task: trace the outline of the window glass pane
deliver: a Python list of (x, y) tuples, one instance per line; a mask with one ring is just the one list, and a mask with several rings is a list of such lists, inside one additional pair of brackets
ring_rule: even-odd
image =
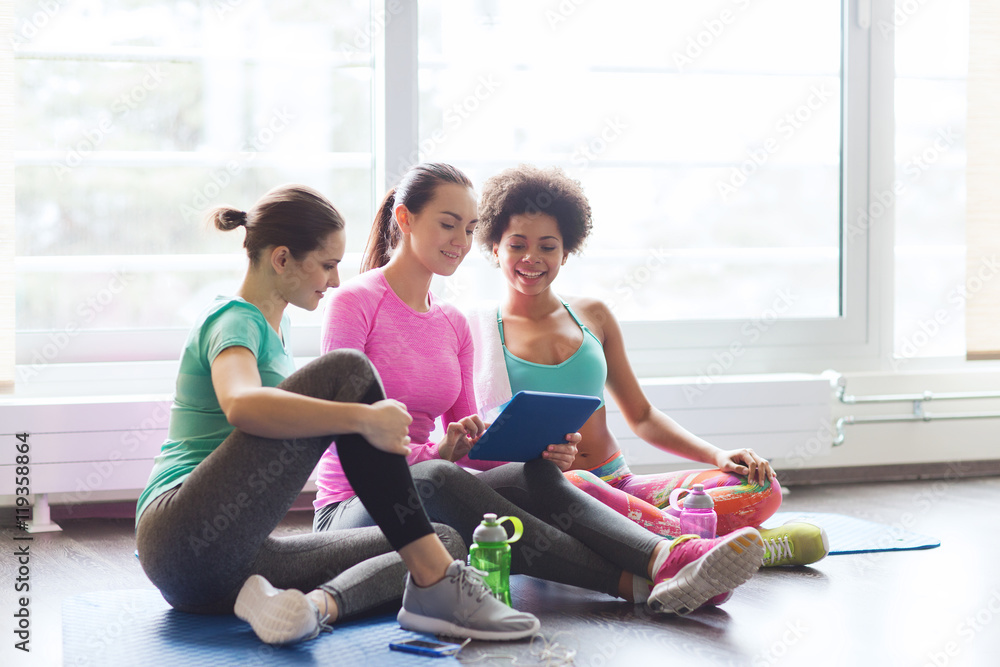
[(921, 4), (897, 0), (894, 25), (876, 25), (873, 38), (884, 38), (891, 32), (895, 40), (895, 192), (895, 320), (894, 333), (896, 364), (902, 364), (914, 357), (965, 355), (965, 161), (966, 83), (968, 64), (968, 1), (933, 0)]
[[(98, 3), (67, 0), (44, 22), (38, 20), (38, 2), (18, 2), (15, 26), (18, 109), (16, 144), (17, 325), (19, 330), (185, 327), (214, 294), (234, 292), (242, 277), (242, 233), (205, 229), (203, 211), (222, 202), (246, 209), (269, 188), (287, 182), (305, 183), (328, 195), (348, 221), (348, 252), (360, 252), (373, 212), (372, 153), (372, 63), (369, 42), (355, 37), (370, 24), (369, 1), (269, 3), (254, 1), (148, 3), (123, 1)], [(318, 323), (320, 314), (288, 309), (295, 323)]]
[[(619, 3), (554, 3), (428, 0), (420, 2), (420, 145), (423, 158), (451, 162), (465, 169), (479, 186), (488, 176), (521, 162), (558, 165), (582, 182), (593, 206), (595, 227), (582, 257), (567, 262), (560, 290), (598, 296), (613, 304), (620, 318), (649, 320), (737, 319), (757, 316), (784, 298), (784, 317), (837, 317), (840, 313), (841, 3), (833, 0), (805, 3), (788, 1), (691, 3), (636, 0)], [(503, 281), (482, 258), (470, 255), (448, 289), (460, 299), (500, 295)]]

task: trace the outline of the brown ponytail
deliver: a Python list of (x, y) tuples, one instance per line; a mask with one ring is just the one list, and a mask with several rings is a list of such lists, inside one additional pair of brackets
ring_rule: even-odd
[(229, 231), (241, 226), (246, 226), (246, 235), (243, 243), (252, 265), (256, 265), (263, 250), (269, 247), (286, 246), (296, 260), (301, 260), (308, 253), (320, 247), (329, 234), (344, 229), (344, 220), (337, 210), (322, 194), (307, 186), (291, 184), (276, 187), (260, 198), (247, 213), (228, 206), (219, 206), (208, 212), (206, 218), (220, 230)]
[(362, 257), (361, 273), (363, 272), (383, 266), (388, 262), (392, 252), (401, 235), (399, 229), (394, 223), (394, 216), (393, 212), (396, 188), (392, 188), (385, 196), (376, 214)]
[(401, 234), (394, 220), (394, 208), (399, 205), (405, 205), (411, 213), (419, 213), (432, 200), (437, 186), (448, 183), (473, 188), (470, 179), (460, 170), (450, 165), (441, 163), (421, 163), (410, 168), (403, 176), (398, 185), (386, 194), (378, 210), (362, 257), (361, 272), (381, 267), (388, 263), (394, 248), (401, 238)]

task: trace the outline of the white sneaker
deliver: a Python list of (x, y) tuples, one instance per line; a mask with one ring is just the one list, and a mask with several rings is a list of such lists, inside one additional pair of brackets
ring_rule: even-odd
[(322, 631), (332, 629), (325, 623), (326, 617), (322, 617), (315, 604), (303, 593), (295, 589), (276, 589), (261, 575), (251, 575), (244, 584), (237, 598), (234, 609), (236, 616), (249, 623), (260, 640), (268, 644), (287, 644), (314, 638)]
[(534, 615), (512, 609), (496, 598), (484, 580), (482, 572), (457, 560), (451, 564), (442, 580), (428, 587), (418, 587), (408, 574), (401, 610), (396, 618), (403, 628), (413, 631), (480, 640), (516, 640), (534, 635), (540, 629), (540, 623)]

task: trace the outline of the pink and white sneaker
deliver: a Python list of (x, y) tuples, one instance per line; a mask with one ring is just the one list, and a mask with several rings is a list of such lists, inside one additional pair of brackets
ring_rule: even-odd
[(748, 526), (716, 539), (702, 539), (692, 535), (679, 536), (669, 546), (670, 552), (654, 576), (654, 586), (646, 605), (655, 612), (685, 615), (705, 604), (719, 604), (727, 599), (732, 590), (751, 578), (761, 566), (764, 554), (763, 540), (757, 530)]

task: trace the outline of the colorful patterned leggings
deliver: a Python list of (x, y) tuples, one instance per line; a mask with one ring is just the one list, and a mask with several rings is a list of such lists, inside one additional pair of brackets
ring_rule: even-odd
[(759, 525), (777, 511), (782, 499), (780, 485), (768, 481), (763, 486), (748, 482), (747, 478), (717, 469), (680, 471), (645, 475), (633, 475), (625, 462), (624, 455), (620, 451), (604, 463), (587, 471), (573, 470), (564, 474), (577, 487), (650, 531), (660, 535), (674, 537), (680, 534), (678, 513), (668, 506), (670, 493), (676, 488), (690, 488), (693, 484), (702, 483), (713, 499), (718, 516), (717, 535), (723, 535), (742, 527)]

